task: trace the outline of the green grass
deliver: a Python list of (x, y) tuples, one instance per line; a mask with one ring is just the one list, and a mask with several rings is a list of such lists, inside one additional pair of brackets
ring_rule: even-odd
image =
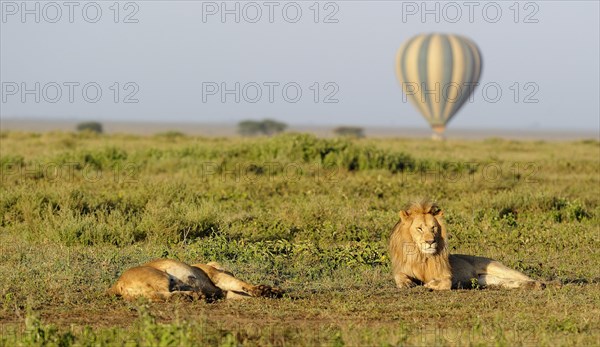
[[(37, 134), (8, 132), (0, 133), (1, 194), (0, 199), (0, 346), (34, 345), (390, 345), (600, 345), (600, 250), (600, 142), (593, 140), (574, 142), (538, 142), (498, 140), (433, 142), (425, 140), (320, 139), (300, 133), (267, 138), (238, 138), (208, 139), (168, 133), (152, 137), (64, 133)], [(486, 289), (437, 293), (418, 288), (402, 292), (393, 287), (386, 243), (399, 211), (407, 202), (423, 197), (435, 198), (445, 211), (452, 252), (490, 256), (537, 279), (565, 284), (535, 292)], [(129, 303), (103, 295), (123, 270), (158, 257), (169, 257), (189, 262), (220, 261), (246, 281), (280, 286), (289, 293), (281, 300), (261, 299), (211, 304), (178, 302), (161, 304)]]

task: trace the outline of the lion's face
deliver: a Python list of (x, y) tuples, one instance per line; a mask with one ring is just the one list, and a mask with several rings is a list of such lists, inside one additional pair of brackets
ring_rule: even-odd
[(443, 245), (444, 242), (442, 232), (442, 226), (436, 217), (431, 214), (415, 214), (406, 219), (408, 223), (410, 221), (409, 232), (416, 246), (421, 253), (426, 254), (436, 254)]

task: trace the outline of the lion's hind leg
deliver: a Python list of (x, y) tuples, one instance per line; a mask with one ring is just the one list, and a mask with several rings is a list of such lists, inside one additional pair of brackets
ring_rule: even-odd
[(477, 284), (483, 286), (510, 288), (528, 288), (532, 289), (539, 288), (544, 288), (544, 284), (534, 280), (519, 271), (509, 268), (497, 261), (489, 258), (468, 255), (454, 254), (449, 257), (452, 267), (454, 287), (459, 288), (470, 288), (473, 284), (473, 280), (477, 280)]
[(225, 291), (227, 291), (227, 299), (250, 297), (269, 297), (274, 298), (281, 297), (283, 293), (280, 289), (265, 285), (254, 285), (238, 279), (233, 276), (232, 273), (225, 270), (219, 265), (219, 268), (206, 264), (196, 264), (192, 266), (199, 268), (206, 273), (216, 286)]
[(475, 269), (478, 275), (478, 281), (480, 285), (487, 286), (494, 286), (512, 289), (516, 288), (535, 289), (540, 289), (544, 288), (543, 283), (534, 280), (519, 271), (509, 268), (497, 261), (487, 258), (478, 257), (478, 258), (475, 262)]
[(526, 280), (528, 281), (492, 276), (494, 275), (480, 275), (478, 279), (478, 284), (487, 287), (498, 287), (510, 289), (520, 288), (527, 289), (542, 289), (546, 286), (541, 282), (533, 280)]

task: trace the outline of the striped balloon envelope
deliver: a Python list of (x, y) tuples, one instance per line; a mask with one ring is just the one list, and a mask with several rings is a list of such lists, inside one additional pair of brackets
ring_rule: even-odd
[(433, 34), (422, 34), (412, 37), (401, 46), (397, 53), (396, 62), (396, 73), (405, 95), (430, 124), (434, 132), (434, 137), (441, 137), (448, 122), (464, 104), (469, 98), (478, 83), (482, 67), (482, 59), (477, 45), (469, 39), (460, 35), (432, 33)]

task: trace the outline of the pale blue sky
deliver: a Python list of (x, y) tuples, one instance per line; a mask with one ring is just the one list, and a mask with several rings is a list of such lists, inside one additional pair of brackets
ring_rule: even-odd
[[(479, 45), (484, 59), (483, 73), (472, 103), (467, 103), (449, 124), (451, 128), (555, 129), (598, 129), (600, 109), (599, 1), (519, 2), (474, 2), (472, 19), (466, 2), (426, 2), (427, 9), (434, 10), (422, 20), (421, 2), (363, 1), (318, 2), (318, 14), (314, 1), (278, 2), (226, 2), (229, 9), (239, 6), (240, 23), (235, 23), (235, 14), (227, 14), (223, 24), (219, 2), (183, 1), (152, 1), (120, 2), (118, 13), (113, 1), (76, 2), (71, 9), (57, 2), (62, 14), (59, 18), (56, 6), (39, 1), (40, 23), (36, 23), (35, 2), (26, 2), (31, 12), (22, 18), (21, 3), (2, 0), (0, 69), (3, 92), (1, 116), (107, 120), (233, 122), (248, 118), (273, 118), (292, 124), (332, 125), (343, 124), (407, 127), (427, 127), (426, 123), (411, 104), (404, 102), (394, 71), (395, 50), (408, 38), (421, 32), (448, 32), (468, 36)], [(221, 92), (202, 94), (217, 85), (233, 89), (240, 82), (240, 102), (236, 104), (234, 94), (225, 95), (225, 102), (221, 102)], [(34, 90), (36, 81), (40, 83), (40, 103), (35, 102), (35, 93), (23, 95), (22, 86)], [(133, 91), (138, 103), (126, 103), (122, 100)], [(263, 96), (255, 103), (247, 102), (255, 98), (258, 84)], [(98, 102), (92, 103), (98, 87), (103, 95)], [(88, 83), (88, 100), (82, 96), (82, 87)], [(493, 102), (497, 88), (503, 92), (498, 101)], [(297, 87), (303, 96), (293, 104)], [(323, 103), (329, 93), (334, 93), (330, 99), (338, 103)], [(73, 90), (73, 103), (69, 101), (69, 82)], [(60, 85), (62, 96), (57, 99), (55, 87)], [(114, 103), (116, 81), (120, 92)], [(527, 95), (538, 103), (525, 103)], [(287, 95), (283, 97), (283, 86), (288, 84)], [(269, 102), (269, 89), (273, 91), (273, 102)], [(520, 93), (514, 101), (517, 85)], [(315, 103), (315, 89), (320, 91)], [(96, 17), (98, 7), (103, 13)], [(303, 13), (296, 17), (298, 7)], [(263, 12), (258, 18), (257, 7)], [(457, 17), (457, 7), (463, 16)]]

